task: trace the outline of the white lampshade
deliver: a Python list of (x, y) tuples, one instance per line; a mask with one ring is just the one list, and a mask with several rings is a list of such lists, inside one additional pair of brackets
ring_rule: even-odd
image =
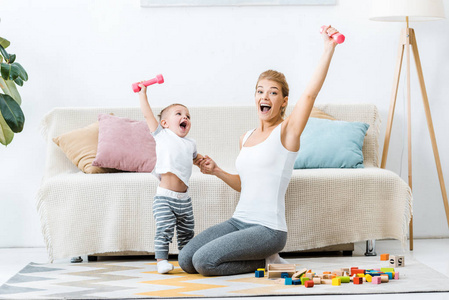
[(428, 21), (437, 20), (445, 18), (444, 9), (442, 0), (372, 0), (370, 20), (376, 21), (405, 22), (408, 15), (410, 21)]

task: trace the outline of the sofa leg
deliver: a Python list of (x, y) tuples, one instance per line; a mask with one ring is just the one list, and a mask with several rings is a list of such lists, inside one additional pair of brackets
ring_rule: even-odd
[(366, 249), (365, 256), (375, 256), (377, 255), (375, 251), (375, 240), (367, 240), (366, 243)]

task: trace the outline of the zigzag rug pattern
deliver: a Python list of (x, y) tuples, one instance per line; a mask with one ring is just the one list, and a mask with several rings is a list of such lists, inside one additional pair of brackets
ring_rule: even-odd
[[(435, 292), (449, 292), (449, 278), (437, 272), (413, 259), (407, 258), (406, 267), (400, 269), (401, 279), (377, 286), (369, 283), (360, 286), (350, 283), (337, 287), (329, 285), (319, 285), (308, 289), (303, 286), (285, 286), (280, 281), (263, 278), (255, 278), (254, 274), (244, 274), (231, 276), (207, 277), (197, 274), (187, 274), (180, 269), (177, 262), (172, 262), (176, 268), (168, 274), (157, 274), (155, 262), (141, 261), (119, 261), (93, 262), (77, 264), (42, 264), (30, 263), (17, 274), (0, 287), (0, 299), (105, 299), (201, 297), (231, 297), (276, 295), (359, 294), (390, 293)], [(326, 257), (322, 258), (294, 259), (289, 261), (302, 268), (306, 267), (318, 272), (345, 267), (357, 266), (366, 268), (383, 267), (378, 257), (371, 258), (365, 257)]]

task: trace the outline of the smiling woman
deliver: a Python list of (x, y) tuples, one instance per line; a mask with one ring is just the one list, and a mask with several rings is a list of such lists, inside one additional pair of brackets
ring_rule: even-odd
[(327, 25), (322, 34), (324, 42), (324, 51), (314, 75), (289, 116), (284, 119), (285, 108), (287, 107), (289, 88), (283, 73), (271, 70), (262, 73), (257, 80), (254, 98), (258, 116), (258, 127), (248, 131), (240, 137), (240, 152), (235, 163), (238, 174), (232, 174), (223, 170), (207, 154), (199, 164), (202, 173), (216, 176), (240, 194), (238, 204), (232, 217), (226, 221), (211, 227), (197, 235), (180, 251), (178, 258), (180, 267), (188, 273), (199, 273), (206, 276), (238, 274), (252, 272), (269, 264), (286, 262), (277, 254), (284, 248), (287, 241), (287, 230), (285, 197), (299, 148), (301, 134), (305, 127), (317, 96), (325, 80), (336, 45), (327, 33), (335, 34), (339, 31)]

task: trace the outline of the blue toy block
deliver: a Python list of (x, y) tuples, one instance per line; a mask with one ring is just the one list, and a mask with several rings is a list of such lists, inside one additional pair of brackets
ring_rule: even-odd
[(287, 272), (282, 272), (281, 274), (281, 278), (289, 278), (290, 277)]
[(264, 277), (264, 271), (255, 271), (255, 277), (260, 278)]
[(392, 272), (386, 272), (384, 273), (388, 275), (390, 280), (393, 279), (394, 279), (393, 274)]
[(292, 282), (292, 278), (285, 278), (285, 285), (292, 285), (293, 283)]
[(301, 285), (301, 280), (299, 279), (294, 280), (292, 281), (293, 285)]

